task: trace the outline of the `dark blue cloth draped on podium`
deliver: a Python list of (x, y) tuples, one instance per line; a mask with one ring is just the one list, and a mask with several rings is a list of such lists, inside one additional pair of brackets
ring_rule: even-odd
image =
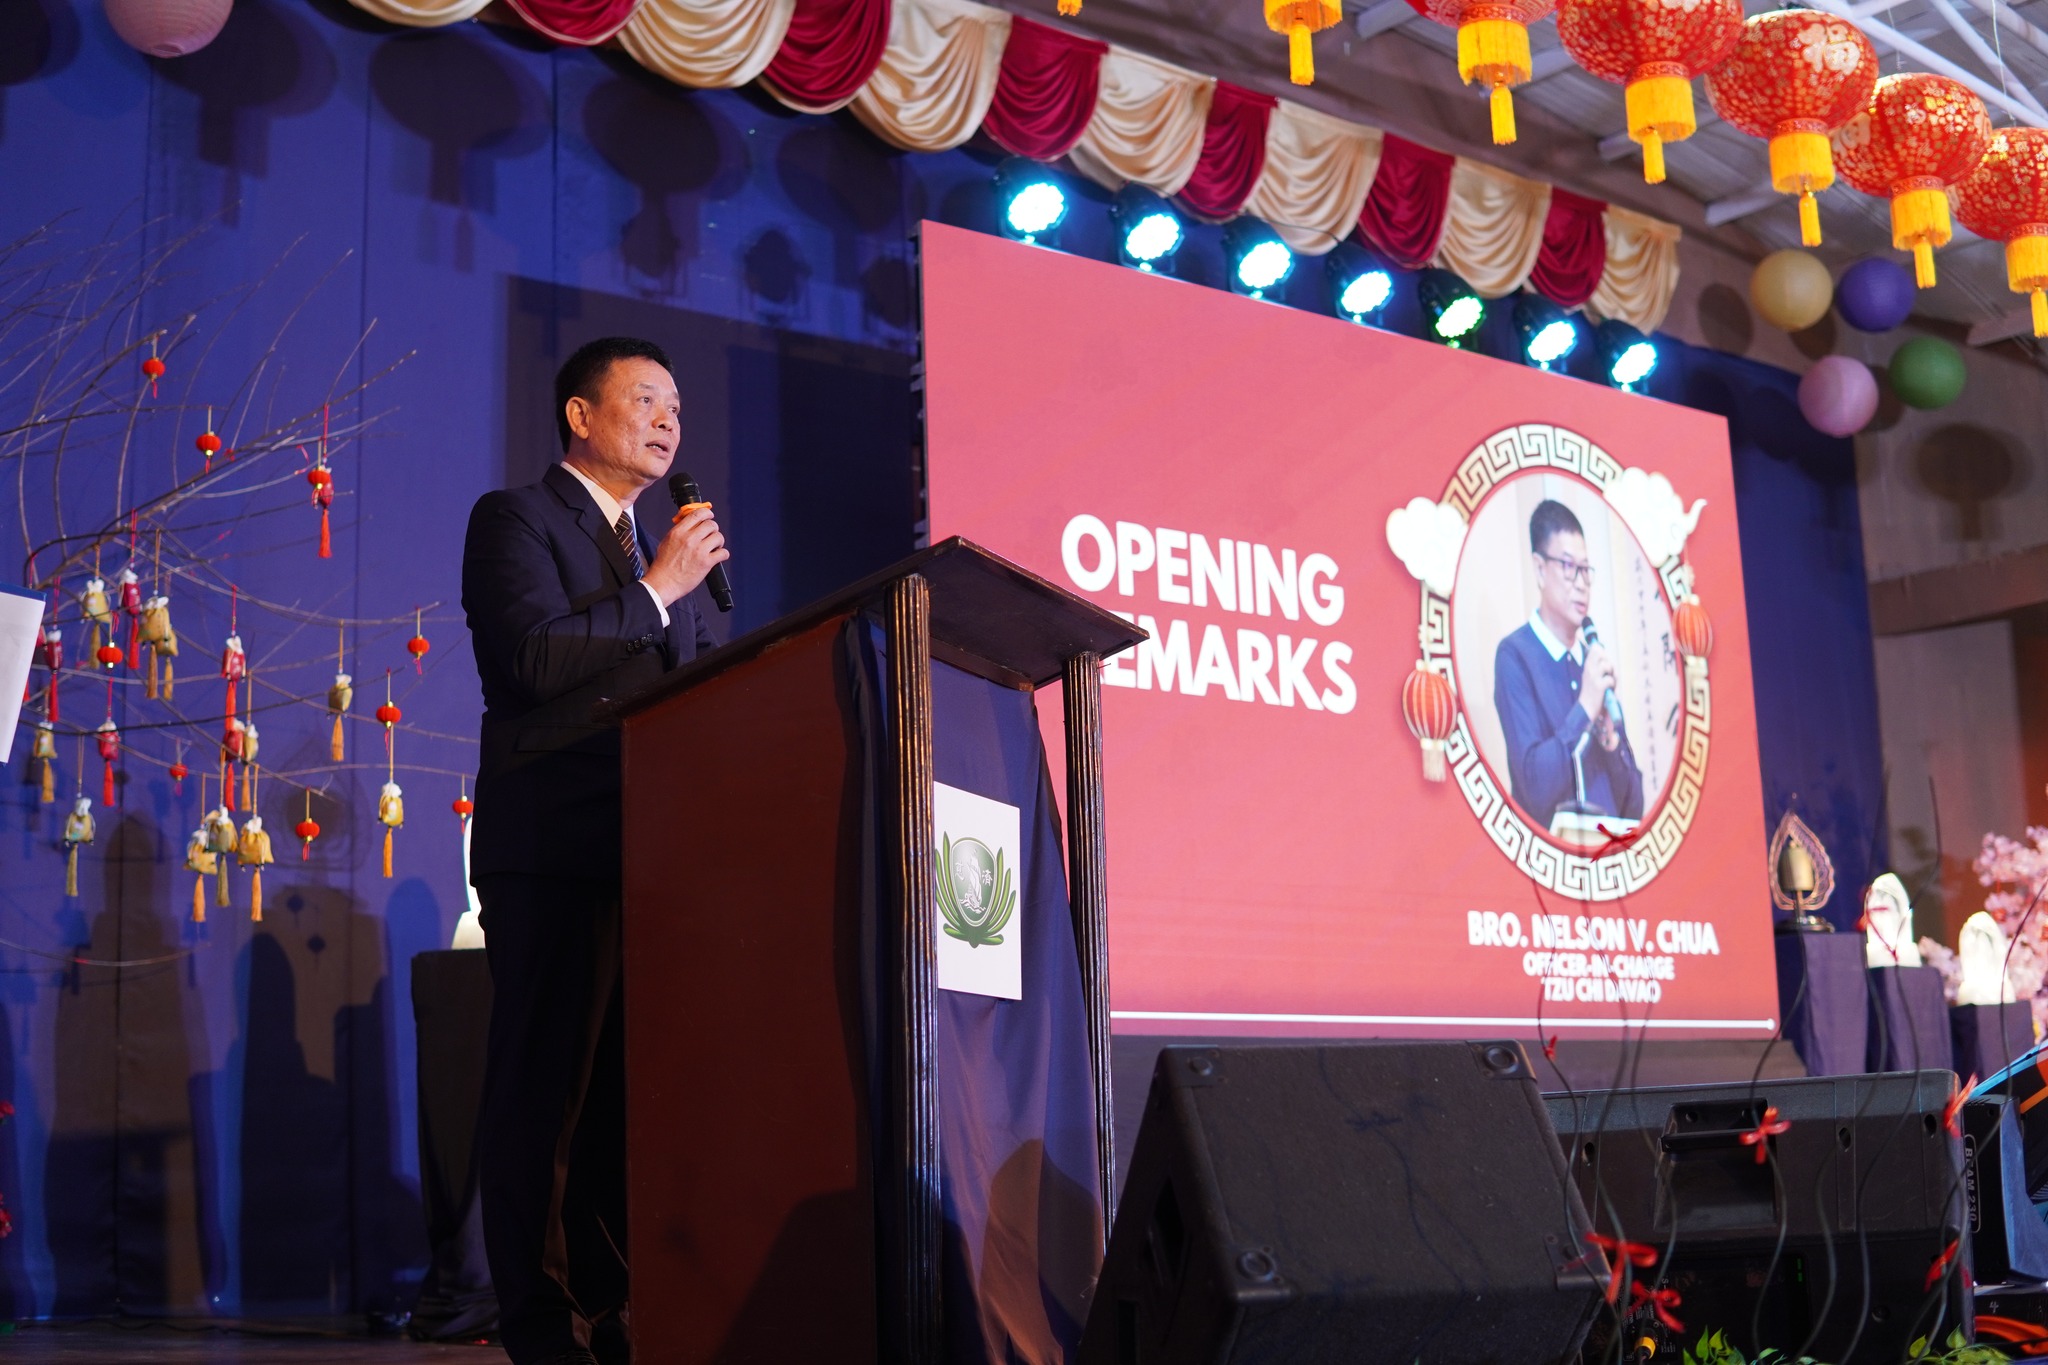
[(1869, 1031), (1867, 970), (1862, 935), (1838, 934), (1779, 934), (1775, 940), (1783, 1035), (1792, 1044), (1811, 1075), (1852, 1075), (1864, 1072)]
[[(934, 660), (931, 666), (935, 781), (1019, 808), (1022, 849), (1018, 925), (1024, 954), (1021, 1000), (938, 990), (935, 1045), (944, 1218), (946, 1359), (959, 1365), (1070, 1358), (1078, 1343), (1088, 1291), (1098, 1270), (1104, 1214), (1096, 1151), (1095, 1112), (1086, 1027), (1059, 826), (1033, 697)], [(878, 705), (885, 648), (879, 626), (858, 630), (858, 667), (870, 756), (881, 752), (885, 729)], [(879, 1052), (871, 1051), (877, 1077), (884, 1071)]]
[(1868, 968), (1871, 1018), (1867, 1060), (1871, 1071), (1901, 1071), (1931, 1068), (1954, 1069), (1954, 1054), (1947, 1005), (1940, 973), (1930, 966)]

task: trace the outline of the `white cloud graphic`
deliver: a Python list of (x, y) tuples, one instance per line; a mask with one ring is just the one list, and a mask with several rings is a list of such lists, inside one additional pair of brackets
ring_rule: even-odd
[(1413, 576), (1440, 596), (1449, 597), (1453, 586), (1457, 562), (1467, 530), (1465, 518), (1452, 506), (1418, 497), (1389, 514), (1386, 529), (1387, 543)]
[(1688, 511), (1666, 475), (1630, 467), (1605, 487), (1604, 497), (1629, 526), (1653, 565), (1661, 567), (1682, 552), (1686, 541), (1696, 527), (1706, 500), (1697, 500)]

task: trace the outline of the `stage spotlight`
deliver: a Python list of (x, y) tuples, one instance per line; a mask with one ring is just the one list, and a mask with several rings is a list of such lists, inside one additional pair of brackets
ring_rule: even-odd
[(1035, 244), (1053, 234), (1068, 213), (1068, 198), (1058, 179), (1047, 167), (1023, 157), (1010, 157), (998, 167), (995, 179), (999, 223), (1003, 233), (1012, 239)]
[(1449, 270), (1431, 269), (1424, 271), (1418, 283), (1418, 296), (1434, 338), (1460, 349), (1468, 343), (1484, 319), (1486, 306), (1469, 284)]
[(1145, 187), (1132, 183), (1120, 190), (1112, 208), (1112, 217), (1119, 235), (1119, 257), (1122, 263), (1150, 273), (1167, 270), (1186, 236), (1181, 220), (1163, 198)]
[(1616, 320), (1606, 320), (1595, 329), (1595, 343), (1603, 372), (1611, 385), (1629, 392), (1642, 392), (1646, 382), (1656, 369), (1660, 358), (1656, 344), (1635, 327)]
[(1578, 324), (1561, 307), (1537, 294), (1523, 293), (1516, 298), (1514, 317), (1523, 355), (1528, 364), (1550, 372), (1575, 350), (1579, 340)]
[(1326, 266), (1331, 286), (1335, 310), (1339, 315), (1361, 325), (1373, 325), (1390, 300), (1393, 286), (1391, 273), (1368, 252), (1354, 243), (1347, 242), (1340, 245), (1326, 257)]
[(1250, 217), (1239, 217), (1226, 228), (1224, 240), (1231, 290), (1253, 298), (1263, 299), (1287, 280), (1294, 267), (1294, 254), (1269, 225)]

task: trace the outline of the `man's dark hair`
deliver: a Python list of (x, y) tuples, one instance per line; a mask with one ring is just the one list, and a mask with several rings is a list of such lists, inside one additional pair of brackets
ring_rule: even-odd
[(1530, 538), (1532, 553), (1545, 554), (1552, 539), (1560, 533), (1584, 534), (1582, 526), (1575, 514), (1563, 504), (1555, 500), (1546, 499), (1535, 508), (1530, 521)]
[(577, 349), (558, 371), (555, 383), (555, 413), (562, 450), (569, 450), (572, 433), (566, 415), (566, 403), (574, 396), (595, 403), (609, 370), (615, 362), (630, 359), (649, 359), (673, 373), (673, 366), (664, 351), (652, 342), (630, 337), (606, 337), (589, 342)]

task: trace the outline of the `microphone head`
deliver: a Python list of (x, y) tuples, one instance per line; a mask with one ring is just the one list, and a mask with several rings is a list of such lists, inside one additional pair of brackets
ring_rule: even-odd
[(1582, 637), (1589, 643), (1597, 643), (1598, 635), (1592, 618), (1588, 615), (1583, 618), (1580, 624)]
[(696, 483), (686, 471), (677, 471), (671, 475), (668, 481), (668, 489), (673, 499), (679, 507), (703, 500)]

